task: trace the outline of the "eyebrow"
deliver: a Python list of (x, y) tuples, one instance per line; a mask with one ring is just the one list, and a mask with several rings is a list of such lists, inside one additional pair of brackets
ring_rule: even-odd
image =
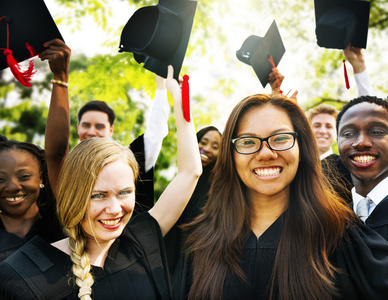
[[(273, 130), (269, 136), (275, 134), (285, 132), (294, 132), (294, 130), (290, 128), (278, 128), (280, 129)], [(242, 133), (238, 135), (237, 136), (237, 137), (246, 136), (259, 136), (255, 133), (247, 132), (246, 133)]]
[(99, 190), (92, 190), (91, 193), (107, 193), (107, 191)]
[[(368, 127), (377, 126), (381, 126), (387, 128), (388, 128), (388, 124), (384, 122), (378, 121), (373, 121), (367, 124)], [(341, 130), (344, 128), (357, 128), (361, 125), (356, 124), (358, 123), (350, 122), (352, 123), (345, 124), (340, 127), (340, 131)]]
[[(108, 191), (104, 190), (92, 190), (91, 193), (108, 193), (110, 191), (114, 191), (111, 189)], [(123, 188), (117, 191), (121, 191), (130, 189), (134, 189), (136, 187), (134, 186), (130, 186)]]

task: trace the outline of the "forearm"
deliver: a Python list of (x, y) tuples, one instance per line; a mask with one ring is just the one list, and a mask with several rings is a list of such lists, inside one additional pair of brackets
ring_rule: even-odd
[(164, 236), (176, 222), (186, 206), (196, 186), (198, 179), (202, 172), (202, 168), (194, 124), (192, 118), (190, 122), (186, 121), (183, 116), (182, 105), (182, 94), (177, 82), (172, 80), (172, 68), (169, 68), (168, 82), (170, 86), (169, 90), (174, 100), (174, 112), (177, 128), (177, 141), (178, 173), (168, 186), (149, 213), (159, 222), (161, 229)]
[(54, 193), (57, 179), (62, 161), (67, 155), (69, 146), (70, 126), (70, 117), (68, 97), (68, 88), (57, 84), (53, 84), (53, 87), (49, 111), (47, 119), (45, 135), (45, 148), (48, 172), (51, 186), (52, 186)]

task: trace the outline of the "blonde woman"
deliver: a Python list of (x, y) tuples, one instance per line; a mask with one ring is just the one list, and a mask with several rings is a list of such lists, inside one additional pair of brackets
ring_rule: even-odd
[(174, 99), (175, 114), (177, 125), (178, 157), (178, 172), (152, 209), (131, 219), (135, 203), (135, 182), (138, 172), (138, 168), (134, 155), (128, 148), (108, 139), (94, 138), (82, 142), (70, 152), (63, 164), (58, 183), (58, 217), (69, 237), (50, 245), (38, 238), (33, 240), (0, 265), (0, 299), (170, 299), (171, 294), (162, 238), (176, 222), (191, 196), (201, 172), (201, 165), (195, 132), (193, 124), (185, 121), (182, 114), (180, 89), (177, 81), (173, 79), (173, 69), (169, 67), (167, 86)]

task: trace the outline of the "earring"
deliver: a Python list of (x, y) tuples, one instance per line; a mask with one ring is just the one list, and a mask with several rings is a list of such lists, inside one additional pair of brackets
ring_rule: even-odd
[(44, 188), (44, 184), (42, 182), (39, 186), (41, 189)]

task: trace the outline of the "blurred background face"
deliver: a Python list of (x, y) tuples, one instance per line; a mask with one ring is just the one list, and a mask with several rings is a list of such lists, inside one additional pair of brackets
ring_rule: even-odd
[(89, 138), (96, 137), (111, 137), (113, 132), (113, 126), (109, 122), (108, 116), (106, 113), (98, 111), (88, 111), (83, 114), (79, 123), (77, 126), (79, 138), (82, 141)]
[(17, 217), (23, 216), (29, 213), (35, 214), (37, 210), (36, 202), (40, 193), (40, 183), (42, 183), (40, 172), (39, 164), (37, 160), (32, 154), (27, 151), (21, 150), (9, 150), (0, 152), (0, 208), (5, 215)]
[(370, 183), (372, 188), (382, 180), (388, 176), (388, 112), (382, 107), (372, 103), (365, 102), (357, 104), (347, 110), (342, 117), (339, 125), (338, 140), (338, 149), (340, 153), (341, 159), (346, 167), (355, 179), (362, 182)]
[(213, 130), (206, 132), (201, 139), (198, 144), (201, 157), (202, 166), (204, 167), (209, 165), (215, 162), (217, 158), (219, 152), (219, 148), (221, 143), (221, 136), (217, 131)]
[(323, 154), (331, 149), (333, 142), (336, 137), (336, 120), (333, 115), (328, 114), (325, 113), (316, 115), (313, 119), (311, 123), (313, 132), (318, 145), (319, 150), (320, 154)]
[(93, 243), (96, 241), (100, 244), (112, 243), (115, 239), (119, 237), (132, 215), (135, 203), (135, 187), (133, 169), (126, 163), (121, 160), (117, 160), (105, 166), (100, 173), (94, 186), (92, 192), (85, 217), (81, 224), (83, 229), (87, 236), (89, 241)]

